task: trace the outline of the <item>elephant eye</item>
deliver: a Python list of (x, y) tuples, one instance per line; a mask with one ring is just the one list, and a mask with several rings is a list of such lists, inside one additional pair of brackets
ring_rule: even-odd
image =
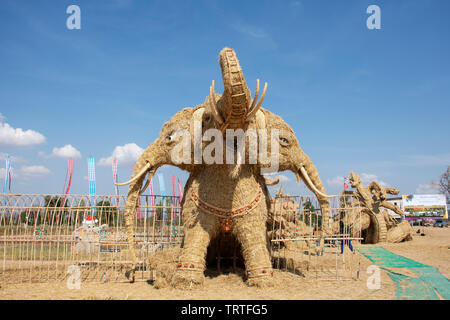
[(289, 141), (288, 139), (284, 137), (280, 137), (279, 139), (281, 143), (281, 144), (285, 145), (289, 145)]

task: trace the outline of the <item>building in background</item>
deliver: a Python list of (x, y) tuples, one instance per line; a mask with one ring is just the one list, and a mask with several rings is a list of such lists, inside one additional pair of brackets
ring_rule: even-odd
[(423, 223), (438, 220), (444, 220), (448, 219), (448, 213), (446, 199), (445, 195), (441, 194), (413, 194), (409, 195), (402, 195), (402, 201), (404, 216), (404, 218), (413, 222), (419, 222)]
[[(398, 207), (404, 212), (403, 208), (403, 204), (402, 197), (394, 197), (386, 199), (386, 201), (393, 204)], [(389, 209), (386, 209), (386, 210), (395, 220), (400, 222), (403, 220), (404, 216), (401, 216), (395, 212)]]

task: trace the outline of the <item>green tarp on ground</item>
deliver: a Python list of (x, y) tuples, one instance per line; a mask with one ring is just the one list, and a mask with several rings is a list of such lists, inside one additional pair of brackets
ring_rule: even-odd
[[(440, 297), (447, 300), (450, 299), (450, 280), (441, 274), (437, 268), (418, 262), (396, 254), (380, 246), (367, 246), (358, 248), (361, 253), (377, 265), (387, 272), (390, 277), (396, 284), (396, 299), (440, 300)], [(416, 274), (417, 278), (394, 272), (388, 268), (403, 268), (408, 269)]]

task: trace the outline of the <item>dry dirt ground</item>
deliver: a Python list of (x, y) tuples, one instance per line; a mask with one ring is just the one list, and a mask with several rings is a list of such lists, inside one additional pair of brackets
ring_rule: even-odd
[[(184, 291), (172, 288), (155, 289), (151, 284), (146, 282), (126, 283), (81, 283), (81, 290), (69, 290), (64, 282), (37, 283), (1, 284), (0, 293), (0, 299), (127, 299), (150, 299), (155, 300), (164, 299), (197, 299), (201, 300), (212, 299), (248, 300), (257, 299), (275, 299), (279, 300), (300, 299), (395, 299), (395, 284), (383, 270), (381, 274), (381, 288), (377, 290), (371, 290), (367, 288), (366, 281), (369, 276), (366, 272), (368, 266), (373, 263), (361, 255), (361, 280), (336, 281), (307, 279), (289, 272), (275, 271), (274, 276), (275, 286), (271, 288), (255, 288), (247, 287), (240, 275), (231, 273), (207, 278), (203, 288)], [(398, 244), (383, 244), (384, 247), (393, 252), (429, 265), (437, 267), (443, 275), (450, 278), (450, 228), (421, 228), (420, 229), (425, 231), (425, 236), (421, 236), (415, 233), (412, 241)], [(415, 231), (419, 228), (415, 226)]]

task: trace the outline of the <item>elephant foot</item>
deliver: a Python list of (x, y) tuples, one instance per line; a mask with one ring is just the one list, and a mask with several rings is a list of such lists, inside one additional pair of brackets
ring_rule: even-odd
[(276, 284), (275, 283), (273, 276), (273, 272), (272, 268), (266, 268), (262, 269), (249, 271), (247, 273), (247, 285), (251, 287), (256, 287), (261, 288), (272, 287)]
[(173, 277), (172, 282), (172, 287), (179, 289), (192, 289), (200, 287), (203, 285), (205, 277), (203, 271), (192, 270), (178, 269)]

